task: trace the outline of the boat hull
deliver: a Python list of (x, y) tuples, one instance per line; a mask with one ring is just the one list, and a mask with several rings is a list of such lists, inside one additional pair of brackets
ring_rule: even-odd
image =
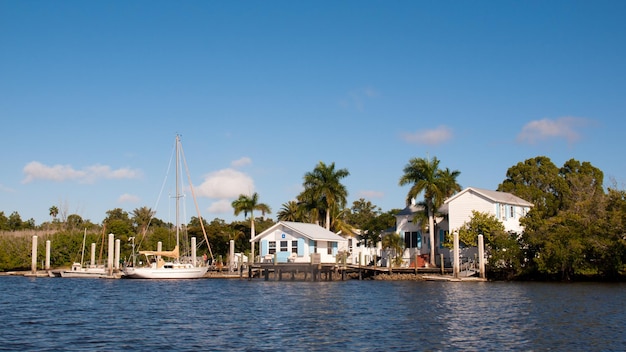
[(176, 268), (161, 268), (139, 267), (129, 267), (124, 269), (124, 273), (123, 278), (130, 279), (198, 279), (204, 277), (209, 267), (198, 267)]
[(88, 272), (66, 271), (61, 271), (59, 275), (63, 278), (107, 278), (109, 274), (105, 273)]
[(59, 273), (62, 278), (104, 278), (109, 277), (106, 268), (102, 267), (95, 267), (83, 268), (80, 263), (73, 263), (71, 270), (66, 270)]

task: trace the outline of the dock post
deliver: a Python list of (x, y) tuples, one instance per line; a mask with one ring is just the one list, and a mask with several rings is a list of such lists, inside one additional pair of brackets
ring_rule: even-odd
[(243, 271), (243, 255), (239, 257), (239, 262), (238, 267), (240, 279), (242, 279)]
[(454, 259), (453, 263), (453, 277), (455, 278), (459, 278), (459, 235), (457, 231), (455, 231), (453, 235), (453, 255)]
[(230, 240), (229, 243), (229, 273), (232, 273), (235, 263), (235, 244), (234, 240)]
[(479, 270), (479, 276), (484, 279), (486, 277), (485, 270), (484, 248), (484, 238), (482, 234), (478, 234), (478, 250)]
[(91, 247), (90, 267), (95, 268), (96, 266), (95, 256), (96, 248), (96, 244), (92, 242)]
[(49, 271), (50, 269), (50, 256), (51, 246), (51, 242), (52, 241), (48, 240), (46, 242), (46, 247), (45, 266), (45, 270)]
[(444, 275), (445, 272), (444, 267), (444, 256), (442, 252), (440, 255), (440, 256), (441, 275)]
[(31, 270), (32, 274), (36, 274), (37, 272), (37, 238), (38, 238), (35, 234), (32, 238), (32, 242), (31, 259)]
[(362, 271), (361, 267), (362, 259), (362, 254), (360, 251), (358, 260), (359, 274), (359, 280), (362, 280)]
[(192, 236), (190, 240), (191, 242), (191, 256), (192, 264), (195, 268), (197, 265), (197, 251), (196, 247), (197, 247), (196, 243), (197, 241), (195, 235), (193, 238)]
[(119, 270), (120, 268), (120, 246), (121, 244), (120, 239), (116, 239), (115, 242), (115, 246), (114, 265), (114, 269)]
[(114, 235), (115, 234), (111, 233), (108, 236), (108, 259), (107, 263), (108, 263), (107, 271), (109, 276), (112, 276), (113, 270), (113, 263), (114, 255), (113, 257), (114, 247)]

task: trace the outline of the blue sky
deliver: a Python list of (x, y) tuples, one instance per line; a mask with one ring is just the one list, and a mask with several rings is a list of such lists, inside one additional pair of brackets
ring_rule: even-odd
[[(14, 1), (0, 0), (0, 116), (2, 123), (0, 189), (0, 208), (7, 216), (16, 210), (24, 220), (48, 221), (51, 205), (99, 224), (112, 208), (131, 210), (144, 206), (155, 208), (159, 218), (172, 221), (167, 192), (159, 198), (176, 133), (180, 135), (203, 218), (235, 220), (230, 204), (239, 194), (255, 192), (276, 212), (301, 191), (302, 177), (320, 161), (347, 169), (348, 203), (363, 197), (385, 210), (403, 207), (408, 189), (397, 184), (409, 159), (437, 156), (442, 167), (460, 171), (459, 184), (495, 190), (504, 179), (508, 168), (531, 157), (548, 156), (559, 168), (568, 158), (590, 162), (605, 173), (605, 185), (626, 188), (625, 138), (626, 88), (626, 2), (620, 1)], [(192, 205), (187, 205), (187, 216), (196, 215)]]

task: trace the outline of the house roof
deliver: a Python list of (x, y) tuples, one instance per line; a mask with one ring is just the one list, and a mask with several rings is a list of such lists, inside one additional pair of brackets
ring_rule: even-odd
[(424, 207), (423, 206), (419, 206), (414, 204), (411, 204), (407, 206), (402, 210), (396, 214), (396, 216), (401, 215), (399, 216), (412, 215), (419, 211), (423, 211), (424, 209)]
[(257, 236), (251, 242), (265, 236), (265, 235), (274, 231), (281, 226), (289, 229), (299, 234), (304, 237), (314, 240), (329, 241), (345, 241), (346, 239), (316, 224), (284, 221), (280, 221)]
[(465, 193), (470, 192), (475, 193), (484, 197), (494, 202), (498, 203), (502, 203), (515, 205), (522, 206), (533, 206), (533, 204), (508, 192), (503, 192), (483, 189), (472, 187), (468, 187), (445, 201), (444, 204), (445, 205), (451, 202)]

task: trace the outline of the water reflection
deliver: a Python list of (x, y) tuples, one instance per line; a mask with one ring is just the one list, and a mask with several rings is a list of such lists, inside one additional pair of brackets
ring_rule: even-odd
[(38, 279), (0, 277), (0, 311), (5, 325), (0, 338), (0, 350), (138, 350), (165, 349), (181, 351), (202, 350), (223, 351), (296, 350), (319, 351), (352, 350), (367, 351), (464, 350), (626, 350), (626, 336), (622, 328), (626, 323), (626, 313), (623, 308), (624, 285), (581, 284), (493, 283), (391, 282), (374, 281), (312, 282), (221, 280), (166, 281)]

